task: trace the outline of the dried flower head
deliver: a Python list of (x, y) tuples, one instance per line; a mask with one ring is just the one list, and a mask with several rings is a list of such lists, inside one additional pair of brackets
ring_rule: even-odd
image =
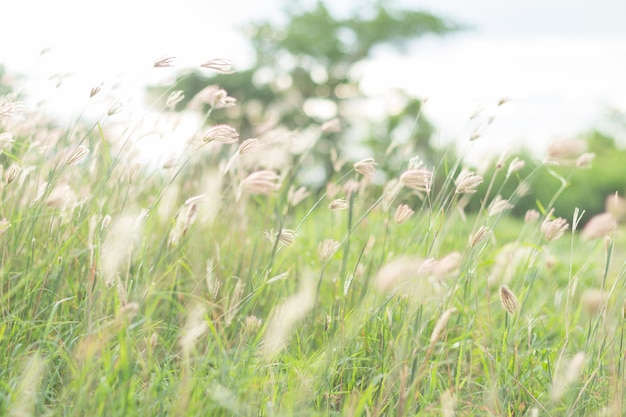
[(470, 171), (463, 169), (455, 181), (456, 188), (455, 192), (458, 194), (471, 194), (476, 193), (477, 188), (483, 181), (482, 177)]
[(344, 198), (342, 196), (342, 198), (332, 201), (329, 207), (332, 210), (344, 210), (349, 208), (350, 206), (349, 202)]
[(403, 173), (400, 177), (401, 183), (410, 188), (414, 190), (422, 192), (429, 193), (431, 189), (432, 177), (432, 172), (426, 169), (409, 169)]
[(491, 217), (499, 214), (505, 210), (507, 210), (513, 207), (507, 199), (503, 199), (499, 194), (490, 204), (488, 208), (488, 216)]
[(413, 211), (408, 205), (404, 204), (400, 204), (395, 211), (394, 220), (396, 224), (400, 224), (404, 222), (410, 218), (414, 213), (414, 209)]
[(231, 60), (218, 58), (219, 59), (214, 59), (204, 62), (200, 66), (204, 68), (210, 69), (219, 73), (224, 74), (231, 74), (235, 72), (232, 68), (232, 64)]
[(475, 233), (471, 235), (469, 239), (470, 247), (474, 247), (484, 241), (491, 235), (492, 231), (489, 227), (483, 226), (481, 226)]
[(340, 246), (339, 242), (332, 239), (327, 239), (320, 243), (318, 247), (318, 251), (320, 258), (323, 262), (327, 261), (329, 259), (336, 253)]
[(153, 67), (158, 68), (166, 67), (170, 67), (174, 65), (173, 64), (175, 57), (171, 56), (163, 56), (158, 59), (154, 62)]
[(66, 159), (66, 165), (69, 166), (75, 165), (83, 161), (89, 153), (89, 149), (85, 146), (79, 145), (68, 153)]
[(371, 179), (376, 170), (377, 164), (373, 158), (367, 158), (362, 160), (355, 163), (354, 168), (355, 170), (366, 178)]
[(499, 292), (500, 296), (500, 300), (502, 305), (509, 314), (513, 314), (519, 310), (519, 301), (515, 295), (506, 285), (502, 285)]
[(269, 170), (261, 170), (251, 174), (243, 180), (240, 186), (240, 190), (253, 194), (258, 194), (269, 195), (280, 188), (280, 177), (276, 172)]
[(203, 142), (208, 143), (214, 141), (223, 143), (228, 144), (237, 143), (239, 139), (239, 134), (236, 129), (229, 125), (225, 124), (218, 124), (208, 129), (203, 136)]
[(581, 234), (583, 238), (587, 240), (592, 239), (603, 237), (608, 235), (614, 231), (617, 227), (617, 222), (613, 216), (609, 213), (603, 213), (593, 217), (589, 221), (584, 227)]
[(544, 235), (545, 239), (548, 241), (556, 240), (563, 236), (563, 235), (569, 226), (568, 222), (564, 219), (560, 217), (550, 220), (550, 216), (551, 217), (554, 210), (551, 210), (544, 220), (541, 225), (541, 230)]

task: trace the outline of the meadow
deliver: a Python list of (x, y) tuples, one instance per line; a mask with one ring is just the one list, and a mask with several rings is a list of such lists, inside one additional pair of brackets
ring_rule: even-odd
[[(528, 187), (519, 171), (524, 163), (506, 155), (494, 160), (494, 178), (484, 178), (458, 156), (430, 164), (408, 150), (398, 177), (385, 176), (371, 157), (356, 162), (333, 158), (334, 172), (320, 188), (299, 183), (318, 140), (334, 125), (258, 138), (241, 138), (234, 127), (211, 123), (211, 113), (236, 104), (225, 91), (215, 87), (197, 98), (212, 108), (182, 153), (162, 166), (138, 163), (133, 146), (134, 125), (112, 126), (117, 108), (112, 108), (94, 123), (80, 121), (61, 129), (11, 95), (0, 99), (1, 181), (0, 243), (2, 250), (0, 308), (0, 414), (11, 416), (59, 415), (114, 416), (621, 416), (624, 398), (624, 240), (618, 229), (626, 211), (626, 202), (616, 195), (606, 198), (606, 213), (589, 220), (581, 210), (567, 219), (552, 215), (563, 189), (518, 220), (508, 213)], [(544, 165), (574, 163), (584, 169), (592, 157), (565, 140), (548, 150)], [(501, 186), (489, 186), (476, 211), (465, 210), (479, 184), (496, 184), (496, 178), (516, 186), (513, 195), (503, 195)], [(180, 93), (169, 90), (162, 118), (171, 117)], [(87, 106), (98, 97), (99, 87), (85, 94)]]

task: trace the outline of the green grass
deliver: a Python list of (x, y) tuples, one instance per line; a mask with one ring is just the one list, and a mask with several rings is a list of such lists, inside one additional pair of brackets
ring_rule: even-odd
[[(282, 186), (270, 195), (238, 195), (240, 183), (252, 169), (238, 162), (226, 174), (216, 168), (236, 151), (236, 145), (208, 144), (186, 150), (175, 169), (137, 172), (131, 158), (108, 129), (106, 120), (89, 130), (69, 132), (47, 144), (40, 141), (51, 132), (45, 123), (21, 129), (25, 121), (1, 120), (2, 131), (16, 130), (15, 141), (0, 157), (5, 176), (11, 164), (22, 166), (21, 176), (11, 183), (3, 182), (1, 214), (11, 225), (0, 237), (2, 252), (0, 299), (0, 373), (0, 415), (156, 416), (160, 415), (349, 416), (475, 416), (560, 416), (619, 415), (624, 397), (623, 329), (624, 275), (620, 235), (609, 242), (581, 240), (575, 232), (547, 243), (537, 222), (525, 223), (502, 214), (487, 216), (487, 205), (499, 192), (493, 189), (480, 212), (461, 216), (451, 173), (427, 196), (404, 187), (392, 201), (384, 199), (382, 186), (370, 184), (348, 167), (328, 181), (343, 187), (351, 180), (359, 181), (360, 189), (350, 197), (343, 191), (331, 198), (321, 190), (294, 207), (288, 203), (288, 191), (305, 165), (306, 155), (295, 154), (281, 170)], [(498, 290), (505, 283), (519, 299), (519, 310), (509, 315), (501, 304)], [(411, 265), (383, 289), (380, 283), (388, 266), (402, 257)], [(81, 144), (91, 150), (86, 160), (68, 167), (61, 155)], [(297, 239), (287, 246), (265, 237), (265, 230), (294, 229)], [(443, 273), (427, 268), (425, 259), (439, 260), (455, 251), (458, 262)], [(405, 224), (394, 223), (394, 210), (406, 201), (416, 212)], [(319, 244), (328, 238), (339, 242), (338, 250), (326, 260), (319, 256)], [(471, 248), (469, 238), (481, 226), (493, 228), (493, 235)], [(77, 195), (74, 201), (51, 198), (64, 183)], [(187, 198), (205, 193), (189, 223)], [(567, 369), (577, 352), (585, 353), (580, 373)], [(327, 206), (339, 197), (347, 197), (349, 209), (332, 211)], [(593, 299), (590, 289), (604, 289), (607, 299)]]

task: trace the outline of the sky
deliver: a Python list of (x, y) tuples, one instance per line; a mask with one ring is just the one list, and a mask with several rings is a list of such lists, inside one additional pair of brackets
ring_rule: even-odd
[[(436, 125), (438, 141), (464, 143), (471, 134), (480, 133), (481, 139), (473, 142), (475, 155), (521, 146), (537, 150), (556, 138), (575, 136), (594, 127), (609, 129), (607, 114), (612, 110), (626, 112), (626, 27), (623, 23), (626, 7), (624, 0), (526, 0), (522, 2), (505, 2), (494, 0), (396, 0), (395, 4), (435, 13), (465, 25), (470, 29), (452, 35), (420, 39), (408, 53), (384, 52), (360, 66), (364, 90), (373, 95), (383, 97), (391, 88), (402, 88), (426, 100), (425, 115)], [(280, 17), (280, 1), (217, 0), (147, 1), (112, 0), (105, 2), (70, 0), (15, 0), (3, 5), (3, 23), (0, 27), (0, 60), (11, 73), (26, 75), (22, 83), (30, 95), (45, 98), (51, 113), (80, 112), (75, 106), (88, 96), (89, 89), (102, 83), (105, 90), (122, 84), (128, 96), (139, 102), (143, 85), (170, 79), (181, 67), (194, 66), (211, 58), (230, 58), (237, 68), (244, 69), (251, 61), (251, 50), (239, 28), (248, 20)], [(176, 56), (177, 69), (156, 71), (151, 67), (154, 60), (165, 55)], [(359, 3), (345, 1), (331, 7), (348, 9)], [(503, 106), (496, 105), (503, 97), (509, 101)], [(626, 136), (625, 132), (613, 131), (616, 136)], [(43, 48), (51, 48), (43, 55), (39, 55)]]

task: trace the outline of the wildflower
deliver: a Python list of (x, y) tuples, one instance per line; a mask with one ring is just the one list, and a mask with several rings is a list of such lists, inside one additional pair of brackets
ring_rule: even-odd
[(318, 247), (318, 251), (320, 258), (323, 262), (329, 259), (336, 253), (340, 246), (340, 243), (332, 239), (327, 239), (320, 243)]
[(218, 124), (208, 129), (205, 133), (202, 140), (206, 143), (214, 141), (223, 143), (230, 144), (238, 142), (239, 138), (239, 134), (234, 127), (225, 124)]
[(354, 169), (366, 178), (371, 179), (376, 170), (376, 166), (377, 164), (373, 158), (366, 158), (354, 164)]
[(513, 314), (519, 310), (519, 301), (515, 295), (506, 285), (502, 285), (499, 292), (500, 296), (500, 300), (502, 305), (509, 314)]
[(243, 180), (240, 186), (242, 190), (254, 194), (259, 194), (268, 195), (280, 188), (279, 181), (280, 177), (276, 172), (269, 170), (261, 170), (251, 174)]
[(559, 217), (553, 220), (548, 220), (554, 210), (551, 210), (546, 219), (542, 222), (541, 226), (541, 230), (543, 233), (546, 240), (550, 241), (558, 239), (563, 236), (569, 225), (565, 219)]
[(406, 186), (414, 190), (429, 193), (431, 189), (432, 176), (432, 172), (426, 169), (409, 169), (403, 173), (400, 177), (400, 181)]
[(80, 145), (73, 149), (67, 156), (66, 161), (66, 165), (69, 166), (75, 165), (83, 161), (89, 153), (89, 149), (86, 146)]
[(219, 59), (214, 59), (207, 61), (200, 65), (201, 67), (213, 70), (219, 73), (224, 74), (231, 74), (235, 72), (232, 68), (232, 64), (231, 60), (218, 58)]
[(540, 216), (540, 213), (536, 210), (532, 209), (527, 211), (524, 218), (526, 223), (529, 223), (537, 221)]
[(483, 226), (481, 226), (474, 234), (470, 236), (469, 243), (470, 241), (470, 247), (474, 247), (485, 240), (491, 235), (492, 231), (489, 227)]
[(463, 169), (455, 181), (456, 188), (455, 192), (458, 194), (471, 194), (476, 193), (476, 189), (483, 181), (482, 177), (470, 171)]
[(348, 209), (350, 205), (348, 201), (344, 198), (333, 200), (329, 206), (330, 210), (341, 210)]
[(609, 213), (603, 213), (593, 217), (589, 221), (585, 226), (582, 231), (582, 235), (583, 239), (592, 239), (602, 237), (607, 235), (614, 231), (617, 226), (617, 223), (614, 217)]
[(171, 93), (166, 101), (166, 107), (171, 110), (174, 110), (177, 104), (181, 102), (184, 98), (184, 92), (181, 90), (176, 90)]
[(163, 56), (155, 61), (153, 65), (156, 68), (169, 67), (173, 66), (173, 62), (176, 58), (172, 56)]
[(402, 204), (397, 207), (394, 217), (394, 220), (396, 224), (400, 224), (404, 222), (410, 218), (414, 213), (414, 209), (413, 211), (409, 206), (405, 204)]
[(488, 216), (491, 217), (496, 215), (500, 213), (513, 207), (508, 201), (507, 199), (503, 199), (499, 194), (491, 203), (488, 208)]

